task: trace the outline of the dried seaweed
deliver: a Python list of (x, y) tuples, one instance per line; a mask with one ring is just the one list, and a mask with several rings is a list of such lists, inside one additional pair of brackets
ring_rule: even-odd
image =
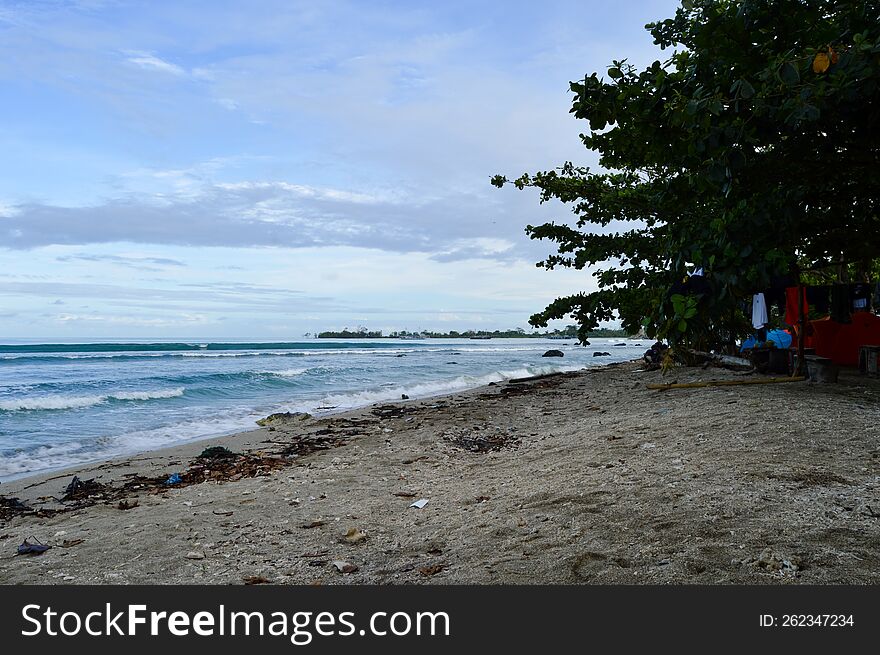
[(60, 499), (63, 502), (87, 500), (95, 496), (102, 496), (108, 489), (107, 485), (100, 483), (93, 479), (83, 480), (76, 476), (73, 476), (65, 491), (65, 495)]
[(485, 453), (493, 451), (498, 451), (507, 448), (513, 448), (518, 447), (521, 440), (508, 434), (500, 433), (483, 434), (469, 433), (469, 434), (449, 436), (445, 439), (450, 443), (458, 447), (474, 453)]

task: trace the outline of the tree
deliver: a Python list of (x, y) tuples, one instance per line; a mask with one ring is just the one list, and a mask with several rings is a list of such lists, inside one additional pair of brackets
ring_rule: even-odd
[[(624, 61), (615, 61), (602, 79), (595, 73), (571, 84), (573, 115), (589, 122), (589, 132), (580, 136), (585, 146), (598, 152), (601, 172), (567, 163), (557, 169), (519, 177), (513, 185), (539, 188), (542, 202), (555, 198), (572, 206), (575, 225), (550, 223), (526, 228), (531, 238), (554, 240), (559, 251), (538, 264), (546, 268), (595, 266), (599, 291), (560, 298), (529, 320), (537, 328), (566, 315), (578, 320), (580, 339), (600, 322), (618, 317), (629, 332), (643, 325), (648, 335), (703, 348), (726, 344), (749, 328), (741, 307), (744, 299), (779, 275), (821, 269), (840, 262), (869, 271), (880, 252), (880, 176), (875, 175), (880, 163), (880, 3), (875, 1), (765, 0), (685, 0), (673, 18), (648, 25), (657, 45), (674, 53), (641, 71)], [(694, 268), (704, 268), (707, 284), (697, 294), (674, 290)], [(509, 181), (499, 174), (491, 182), (500, 187)]]

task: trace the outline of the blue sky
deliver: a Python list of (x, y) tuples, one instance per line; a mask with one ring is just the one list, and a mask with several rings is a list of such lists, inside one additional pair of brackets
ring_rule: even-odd
[(528, 316), (557, 296), (595, 287), (587, 272), (537, 270), (533, 264), (552, 249), (550, 244), (529, 242), (522, 228), (550, 219), (567, 220), (565, 207), (538, 203), (535, 194), (489, 186), (490, 176), (548, 169), (568, 160), (594, 166), (596, 157), (581, 148), (577, 135), (587, 127), (570, 117), (568, 83), (625, 57), (639, 66), (664, 57), (643, 28), (646, 22), (671, 16), (677, 3), (670, 0), (619, 2), (240, 2), (69, 0), (0, 0), (0, 262), (0, 339), (153, 338), (191, 337), (279, 339), (324, 329), (364, 325), (373, 329), (488, 329), (526, 326)]

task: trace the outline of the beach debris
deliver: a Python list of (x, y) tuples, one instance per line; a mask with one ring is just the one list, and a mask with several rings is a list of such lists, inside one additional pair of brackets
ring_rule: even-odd
[(409, 405), (402, 406), (394, 405), (383, 405), (372, 408), (371, 412), (372, 415), (380, 418), (396, 418), (419, 411), (417, 407)]
[[(51, 546), (43, 543), (38, 540), (33, 536), (28, 537), (30, 538), (24, 540), (23, 543), (18, 546), (17, 551), (17, 555), (41, 555), (51, 548)], [(34, 541), (29, 541), (28, 539), (32, 540)]]
[(484, 433), (484, 432), (475, 433), (467, 432), (469, 433), (448, 435), (444, 439), (453, 445), (473, 453), (484, 453), (501, 450), (505, 448), (513, 448), (520, 445), (520, 440), (509, 433), (499, 432)]
[(411, 508), (422, 509), (428, 504), (429, 500), (424, 498), (412, 502), (409, 506)]
[(481, 495), (476, 497), (475, 501), (478, 505), (479, 504), (486, 502), (490, 500), (490, 496)]
[(550, 372), (552, 373), (541, 374), (527, 377), (513, 378), (506, 380), (510, 384), (517, 384), (538, 381), (564, 376), (565, 372)]
[(234, 459), (237, 455), (237, 454), (222, 446), (213, 446), (204, 449), (197, 459), (204, 460), (221, 460)]
[(73, 539), (64, 539), (60, 545), (60, 547), (65, 548), (70, 548), (74, 546), (78, 545), (84, 542), (84, 539), (78, 538)]
[(414, 492), (410, 492), (402, 491), (400, 492), (394, 492), (393, 495), (398, 497), (407, 498), (414, 498), (417, 494)]
[(164, 484), (169, 486), (176, 485), (181, 483), (182, 479), (179, 473), (174, 473), (165, 480)]
[(311, 529), (319, 527), (325, 525), (325, 521), (321, 520), (315, 520), (308, 523), (302, 524), (299, 527), (303, 529)]
[(406, 394), (401, 394), (401, 399), (404, 400), (408, 400), (410, 397)]
[(774, 551), (769, 547), (764, 549), (758, 557), (748, 562), (750, 565), (781, 575), (797, 575), (798, 571), (803, 568), (800, 558), (795, 556), (788, 558)]
[(319, 430), (315, 435), (300, 436), (296, 437), (281, 450), (279, 454), (286, 457), (301, 457), (318, 451), (325, 450), (345, 445), (346, 441), (341, 437), (335, 436), (324, 436), (332, 434), (332, 430), (327, 429)]
[(108, 488), (104, 484), (97, 482), (93, 479), (83, 480), (76, 476), (73, 476), (65, 491), (65, 495), (61, 498), (62, 502), (73, 500), (82, 500), (103, 493)]
[(129, 510), (139, 506), (139, 501), (136, 499), (131, 502), (123, 498), (117, 505), (117, 509), (122, 510)]
[(267, 578), (263, 576), (259, 575), (249, 576), (243, 578), (244, 585), (252, 585), (271, 584), (271, 581)]
[(434, 564), (425, 566), (418, 569), (419, 572), (422, 576), (429, 577), (433, 576), (441, 572), (445, 568), (445, 564), (441, 563), (436, 563)]
[(234, 511), (220, 511), (214, 510), (211, 512), (215, 515), (222, 516), (229, 516), (233, 515)]
[(561, 351), (556, 349), (552, 349), (546, 351), (541, 357), (564, 357), (564, 353)]
[(805, 377), (782, 377), (751, 379), (729, 380), (711, 380), (687, 383), (647, 384), (646, 388), (661, 391), (672, 389), (687, 388), (698, 388), (716, 386), (732, 386), (779, 383), (797, 382), (804, 381)]
[(357, 528), (350, 528), (346, 533), (343, 538), (347, 543), (351, 544), (355, 544), (360, 543), (367, 539), (367, 534), (359, 529)]
[(340, 573), (346, 574), (350, 574), (355, 572), (359, 570), (359, 567), (357, 565), (341, 560), (336, 560), (331, 563)]
[(0, 520), (7, 520), (17, 515), (30, 513), (35, 511), (24, 503), (17, 497), (8, 497), (0, 496)]
[(592, 355), (594, 357), (607, 356), (611, 356), (611, 353), (607, 352), (594, 351)]
[(284, 412), (280, 413), (274, 413), (262, 419), (257, 420), (256, 423), (262, 427), (267, 427), (271, 425), (281, 425), (289, 423), (300, 423), (312, 418), (311, 414), (304, 412)]
[(199, 551), (190, 551), (185, 554), (185, 558), (195, 560), (202, 560), (206, 558), (205, 552)]

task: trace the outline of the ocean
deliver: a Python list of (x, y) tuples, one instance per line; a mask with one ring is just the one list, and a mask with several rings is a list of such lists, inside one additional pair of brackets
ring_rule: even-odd
[[(39, 344), (0, 345), (0, 480), (7, 479), (255, 428), (255, 421), (273, 412), (292, 411), (327, 414), (383, 401), (400, 400), (403, 393), (413, 399), (445, 394), (511, 378), (590, 367), (640, 357), (650, 343), (618, 339), (594, 339), (589, 347), (578, 346), (573, 340), (525, 339), (338, 340), (313, 339), (286, 343), (211, 342)], [(564, 358), (541, 358), (548, 348), (564, 351)], [(609, 352), (611, 356), (593, 357), (595, 351)]]

